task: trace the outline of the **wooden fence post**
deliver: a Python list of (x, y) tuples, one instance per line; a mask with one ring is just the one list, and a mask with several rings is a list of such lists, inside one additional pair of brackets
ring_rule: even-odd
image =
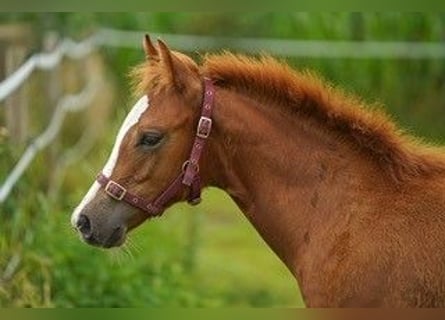
[[(46, 104), (43, 108), (47, 114), (53, 114), (61, 96), (62, 89), (60, 73), (63, 63), (62, 61), (61, 65), (56, 66), (53, 70), (49, 70), (42, 75), (45, 80), (45, 84), (43, 89), (46, 95), (44, 102)], [(61, 144), (60, 140), (56, 138), (48, 148), (48, 151), (45, 155), (46, 162), (48, 165), (48, 169), (47, 173), (48, 179), (47, 193), (49, 196), (57, 178), (55, 175), (58, 173), (54, 169), (57, 165), (57, 161), (59, 154), (61, 151)], [(60, 39), (57, 32), (47, 32), (43, 38), (43, 50), (48, 53), (54, 51), (59, 43)], [(49, 116), (48, 122), (51, 118)]]
[[(13, 72), (25, 61), (30, 44), (31, 34), (29, 26), (21, 24), (17, 25), (8, 25), (0, 26), (0, 39), (1, 47), (0, 62), (1, 66), (0, 71), (3, 79)], [(4, 119), (6, 128), (11, 142), (21, 144), (26, 141), (28, 134), (28, 101), (26, 93), (26, 84), (24, 84), (7, 98), (4, 103), (5, 103)]]

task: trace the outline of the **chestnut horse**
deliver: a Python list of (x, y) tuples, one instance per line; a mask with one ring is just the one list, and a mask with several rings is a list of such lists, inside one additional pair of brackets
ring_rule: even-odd
[(129, 113), (120, 130), (108, 161), (91, 188), (73, 214), (72, 223), (87, 243), (103, 247), (120, 246), (125, 240), (126, 233), (150, 217), (160, 214), (173, 203), (187, 199), (194, 203), (198, 202), (201, 188), (213, 186), (226, 190), (259, 233), (296, 278), (307, 306), (445, 306), (445, 157), (442, 150), (424, 144), (401, 132), (385, 114), (330, 86), (311, 73), (296, 71), (268, 56), (254, 58), (226, 53), (206, 56), (200, 66), (187, 56), (170, 50), (163, 41), (152, 43), (147, 35), (143, 42), (147, 60), (134, 71), (138, 91), (142, 97)]

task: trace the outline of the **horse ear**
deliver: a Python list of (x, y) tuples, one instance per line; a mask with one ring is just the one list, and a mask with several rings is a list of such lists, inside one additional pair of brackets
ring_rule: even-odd
[(150, 36), (147, 34), (145, 34), (143, 40), (143, 48), (147, 59), (154, 59), (158, 60), (159, 59), (159, 55), (158, 51), (155, 47), (151, 41)]
[(166, 45), (164, 41), (158, 39), (158, 45), (160, 52), (162, 62), (164, 63), (169, 75), (171, 78), (171, 80), (174, 80), (175, 73), (175, 69), (173, 61), (173, 57), (171, 52), (167, 45)]
[(186, 84), (189, 85), (191, 80), (190, 75), (190, 69), (185, 63), (184, 59), (179, 58), (179, 53), (172, 52), (168, 47), (162, 40), (158, 39), (158, 48), (160, 56), (160, 62), (166, 70), (166, 75), (169, 81), (174, 84), (177, 89), (182, 90)]

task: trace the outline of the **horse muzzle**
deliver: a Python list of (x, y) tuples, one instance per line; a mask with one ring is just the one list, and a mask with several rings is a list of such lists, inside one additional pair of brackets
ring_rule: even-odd
[(117, 247), (122, 245), (125, 241), (127, 228), (122, 225), (117, 225), (111, 228), (107, 228), (104, 230), (103, 228), (93, 227), (93, 224), (86, 214), (81, 214), (75, 223), (75, 227), (79, 233), (82, 239), (87, 243), (91, 245), (106, 248)]

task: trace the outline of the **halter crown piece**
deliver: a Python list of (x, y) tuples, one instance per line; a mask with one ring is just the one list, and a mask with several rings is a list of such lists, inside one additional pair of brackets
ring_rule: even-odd
[(212, 113), (215, 90), (212, 79), (204, 78), (204, 87), (203, 100), (201, 110), (201, 115), (197, 127), (196, 134), (191, 152), (189, 157), (183, 164), (182, 171), (170, 184), (165, 190), (152, 201), (147, 200), (128, 191), (125, 187), (114, 181), (102, 173), (99, 173), (96, 179), (99, 184), (103, 187), (105, 192), (112, 198), (118, 201), (123, 201), (145, 212), (150, 216), (157, 216), (161, 215), (166, 205), (184, 186), (189, 187), (188, 202), (193, 205), (200, 203), (201, 199), (201, 181), (199, 173), (199, 162), (206, 140), (210, 134), (212, 126)]

